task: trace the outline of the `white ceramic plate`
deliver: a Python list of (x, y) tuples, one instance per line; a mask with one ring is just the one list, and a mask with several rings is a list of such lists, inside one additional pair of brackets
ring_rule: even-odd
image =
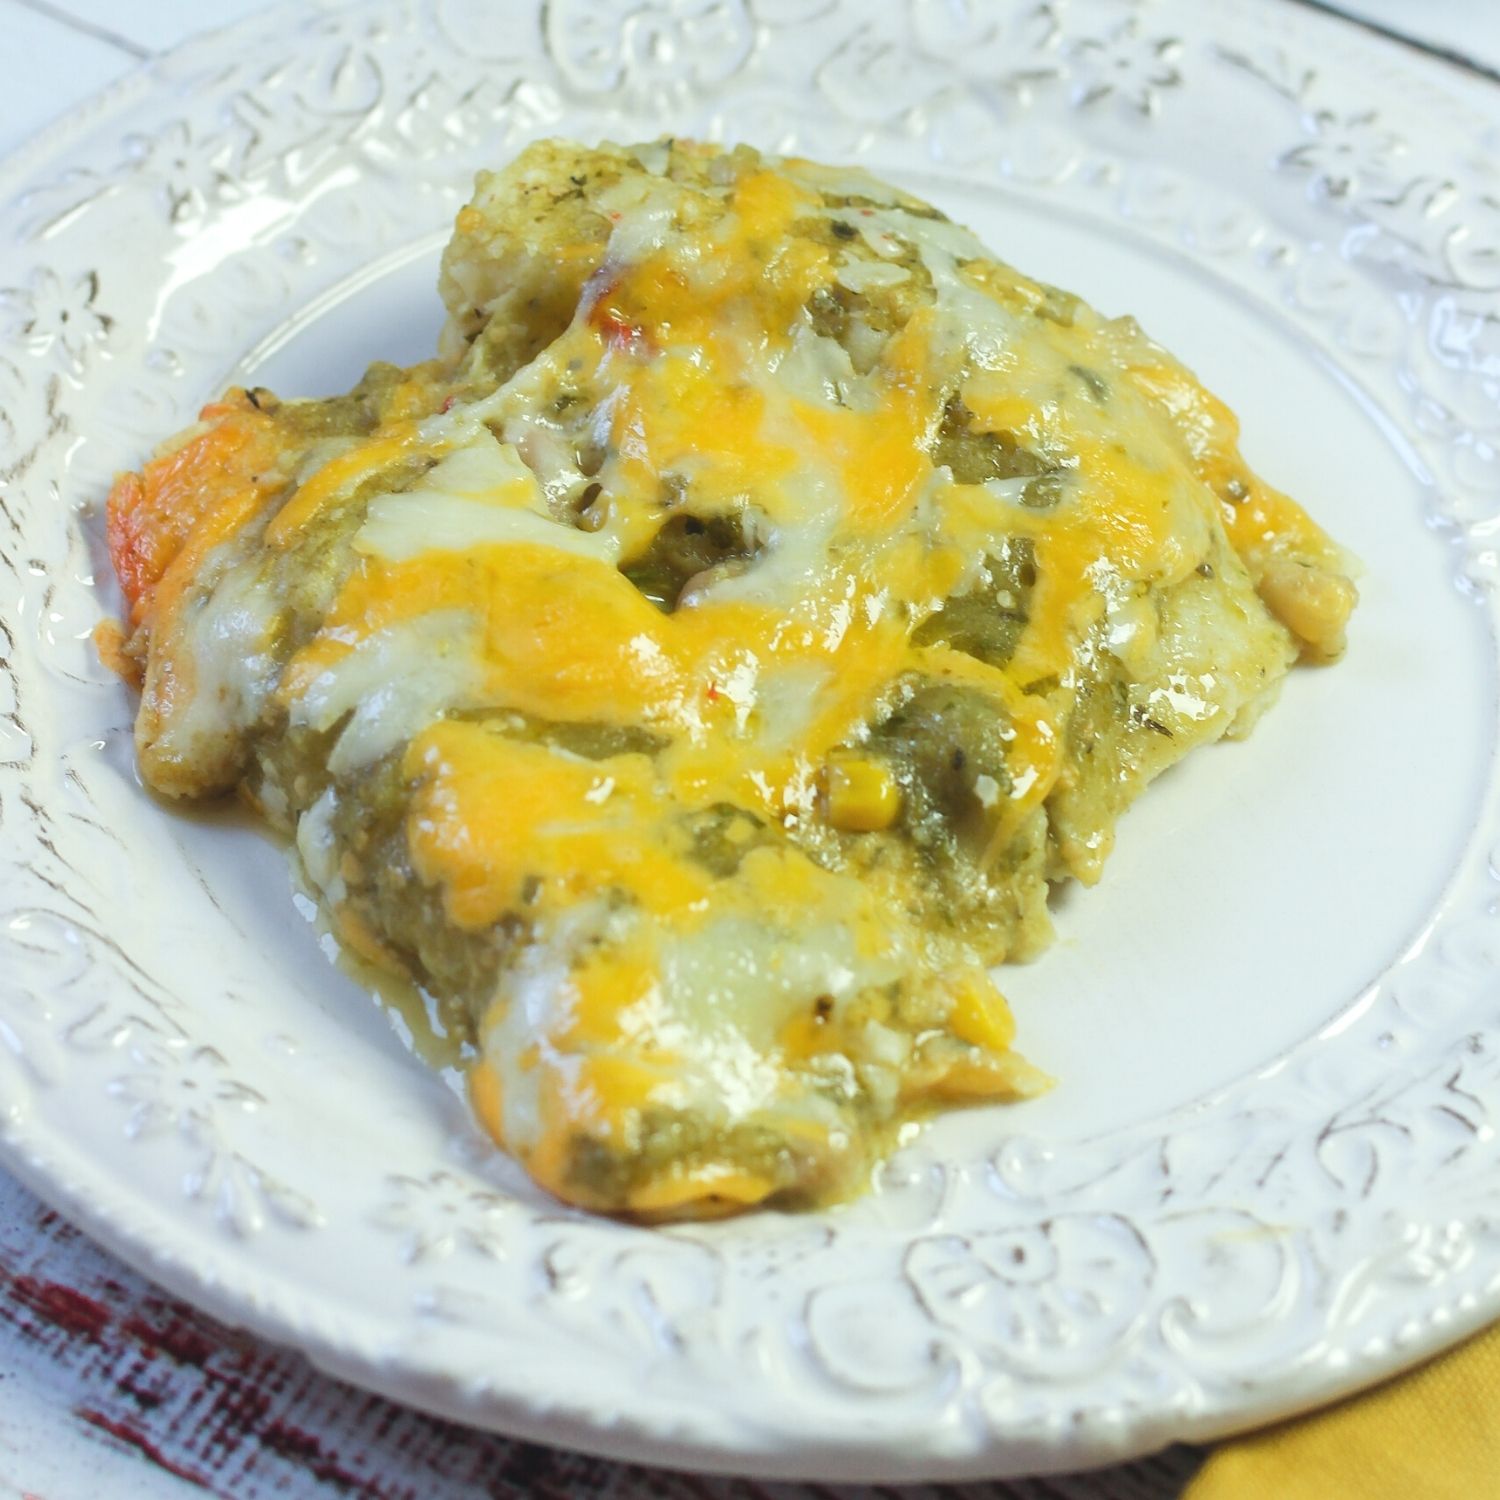
[[(126, 1257), (215, 1313), (301, 1346), (330, 1371), (458, 1419), (626, 1457), (808, 1477), (936, 1477), (1076, 1467), (1247, 1425), (1372, 1381), (1500, 1313), (1500, 814), (1492, 781), (1500, 531), (1500, 206), (1495, 133), (1444, 98), (1442, 72), (1289, 4), (797, 0), (415, 1), (344, 8), (299, 5), (189, 46), (37, 141), (0, 173), (0, 1093), (5, 1163)], [(235, 376), (306, 394), (345, 388), (369, 358), (424, 356), (438, 327), (435, 255), (474, 169), (547, 132), (629, 139), (688, 132), (870, 163), (971, 222), (1010, 260), (1140, 319), (1242, 413), (1248, 455), (1361, 555), (1368, 569), (1346, 661), (1297, 675), (1250, 741), (1198, 754), (1130, 812), (1103, 887), (1060, 900), (1060, 942), (1034, 967), (1007, 973), (1026, 1051), (1062, 1081), (1039, 1102), (947, 1117), (900, 1155), (865, 1201), (825, 1214), (644, 1231), (560, 1210), (478, 1139), (455, 1096), (405, 1049), (385, 1013), (330, 963), (294, 904), (282, 854), (241, 822), (155, 806), (132, 774), (129, 695), (94, 661), (87, 633), (116, 603), (100, 543), (106, 483)]]

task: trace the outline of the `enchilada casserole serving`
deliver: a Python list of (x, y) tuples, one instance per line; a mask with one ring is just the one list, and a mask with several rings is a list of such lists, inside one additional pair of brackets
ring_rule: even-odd
[(280, 401), (263, 389), (233, 389), (109, 496), (109, 542), (130, 618), (104, 649), (142, 685), (136, 742), (146, 783), (174, 799), (237, 791), (295, 843), (305, 875), (349, 949), (420, 984), (468, 1043), (468, 1086), (477, 1118), (541, 1185), (577, 1205), (656, 1218), (828, 1201), (856, 1188), (902, 1122), (937, 1104), (1024, 1096), (1045, 1082), (1012, 1048), (1012, 1022), (988, 968), (1046, 945), (1048, 882), (1097, 879), (1123, 807), (1189, 748), (1247, 728), (1294, 661), (1336, 658), (1354, 596), (1345, 556), (1295, 504), (1245, 467), (1231, 413), (1136, 326), (1010, 269), (938, 211), (860, 172), (678, 142), (592, 148), (549, 141), (481, 179), (445, 253), (440, 287), (449, 313), (438, 358), (407, 370), (377, 364), (346, 397)]

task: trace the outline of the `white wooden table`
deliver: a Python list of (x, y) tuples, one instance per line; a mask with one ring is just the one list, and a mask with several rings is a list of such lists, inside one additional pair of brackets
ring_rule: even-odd
[[(835, 1493), (826, 1487), (772, 1486), (651, 1473), (512, 1443), (416, 1415), (321, 1376), (299, 1357), (222, 1327), (170, 1299), (91, 1243), (0, 1172), (0, 1500), (169, 1500), (206, 1493), (236, 1499), (460, 1500), (581, 1494), (668, 1500), (798, 1500)], [(107, 83), (203, 27), (224, 25), (260, 7), (256, 0), (0, 0), (0, 155)], [(1452, 69), (1452, 87), (1500, 119), (1500, 0), (1340, 0), (1340, 8), (1476, 64), (1483, 71)], [(1197, 1454), (1179, 1449), (1139, 1465), (1074, 1479), (904, 1491), (861, 1491), (867, 1496), (986, 1496), (993, 1500), (1173, 1500), (1198, 1463)]]

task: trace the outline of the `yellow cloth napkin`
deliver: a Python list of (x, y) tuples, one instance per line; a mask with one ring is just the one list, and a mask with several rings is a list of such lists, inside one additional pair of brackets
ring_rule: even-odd
[(1218, 1448), (1189, 1486), (1183, 1500), (1450, 1500), (1500, 1500), (1500, 1324), (1408, 1374), (1329, 1409), (1231, 1441)]

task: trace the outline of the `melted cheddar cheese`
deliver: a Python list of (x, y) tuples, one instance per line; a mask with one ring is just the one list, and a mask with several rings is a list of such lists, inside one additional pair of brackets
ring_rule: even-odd
[(1247, 724), (1296, 657), (1334, 658), (1354, 596), (1344, 557), (1298, 507), (1245, 468), (1231, 414), (1137, 328), (1007, 268), (937, 211), (860, 173), (679, 143), (627, 148), (544, 143), (480, 182), (445, 254), (443, 358), (405, 372), (377, 365), (351, 396), (313, 403), (235, 391), (111, 496), (110, 535), (144, 682), (137, 741), (146, 778), (174, 796), (238, 789), (295, 838), (303, 867), (350, 943), (423, 984), (471, 1038), (470, 1089), (477, 1118), (542, 1184), (572, 1203), (655, 1218), (829, 1199), (857, 1187), (899, 1123), (936, 1102), (1016, 1097), (1045, 1081), (1012, 1050), (1013, 1024), (988, 968), (1045, 944), (1048, 881), (1097, 878), (1119, 812), (1149, 779), (1191, 747)]

